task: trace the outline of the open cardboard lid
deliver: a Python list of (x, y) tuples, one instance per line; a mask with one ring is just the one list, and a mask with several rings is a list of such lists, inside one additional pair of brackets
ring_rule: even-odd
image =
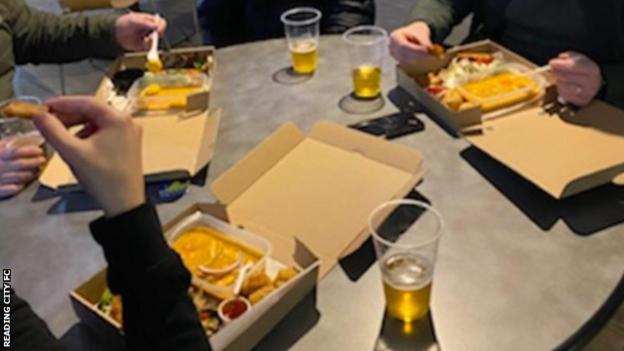
[[(213, 156), (217, 135), (221, 110), (203, 112), (189, 118), (181, 118), (177, 116), (166, 116), (137, 118), (133, 120), (143, 128), (143, 140), (142, 145), (144, 174), (148, 176), (166, 173), (183, 172), (193, 176), (209, 163)], [(41, 184), (53, 189), (75, 185), (77, 182), (70, 169), (57, 153), (55, 154), (41, 175), (39, 180)]]
[(620, 174), (624, 173), (624, 111), (597, 100), (573, 115), (548, 115), (540, 106), (485, 123), (482, 134), (465, 137), (469, 142), (535, 184), (555, 198), (563, 198), (610, 182)]
[(278, 255), (295, 252), (299, 240), (321, 258), (320, 276), (324, 276), (344, 254), (358, 247), (368, 237), (367, 219), (371, 211), (382, 202), (405, 196), (422, 177), (422, 155), (416, 150), (340, 126), (331, 122), (321, 121), (316, 123), (308, 137), (292, 123), (286, 123), (211, 184), (211, 189), (219, 201), (225, 205), (229, 221), (268, 238), (279, 237), (282, 241), (290, 243), (290, 247), (274, 248), (274, 252)]

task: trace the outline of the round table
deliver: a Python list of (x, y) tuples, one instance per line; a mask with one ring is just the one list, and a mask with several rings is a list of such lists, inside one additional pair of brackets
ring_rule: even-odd
[[(426, 116), (422, 116), (427, 130), (393, 141), (415, 147), (424, 154), (427, 172), (423, 183), (417, 189), (445, 216), (446, 228), (440, 247), (432, 300), (432, 319), (439, 345), (444, 350), (544, 350), (554, 348), (573, 334), (591, 317), (612, 292), (624, 272), (624, 227), (615, 226), (589, 236), (577, 236), (564, 223), (558, 222), (546, 231), (541, 229), (459, 155), (468, 145), (464, 140), (454, 138)], [(272, 73), (289, 65), (288, 45), (281, 39), (229, 47), (217, 51), (217, 72), (210, 104), (224, 109), (214, 158), (210, 166), (208, 184), (284, 123), (291, 120), (306, 131), (319, 119), (328, 119), (345, 125), (394, 112), (398, 109), (388, 100), (383, 109), (367, 116), (346, 114), (337, 107), (338, 100), (352, 89), (346, 49), (339, 37), (329, 36), (321, 38), (318, 70), (311, 80), (299, 85), (279, 85), (272, 80)], [(101, 251), (88, 233), (87, 223), (100, 215), (97, 211), (76, 211), (63, 202), (43, 196), (37, 185), (31, 185), (26, 191), (7, 201), (0, 202), (1, 228), (0, 262), (3, 268), (12, 268), (14, 287), (48, 323), (55, 335), (64, 335), (68, 344), (79, 349), (97, 349), (97, 343), (85, 329), (74, 325), (77, 320), (71, 308), (67, 293), (105, 266)], [(374, 265), (353, 282), (338, 265), (318, 285), (316, 295), (306, 298), (317, 308), (297, 308), (259, 344), (260, 350), (275, 350), (290, 347), (294, 350), (346, 350), (399, 349), (400, 332), (389, 330), (392, 321), (384, 322), (384, 302), (379, 271)], [(163, 222), (194, 202), (210, 202), (214, 199), (207, 186), (193, 188), (177, 202), (157, 206)], [(383, 90), (386, 94), (396, 87), (394, 62), (389, 56), (383, 68)], [(407, 350), (416, 344), (409, 342), (402, 347)], [(404, 330), (405, 335), (414, 335), (414, 331)]]

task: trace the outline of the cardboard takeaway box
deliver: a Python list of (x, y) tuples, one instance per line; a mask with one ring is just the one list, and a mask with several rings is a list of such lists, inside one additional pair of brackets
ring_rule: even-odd
[[(137, 117), (133, 120), (143, 128), (143, 168), (147, 183), (168, 180), (186, 179), (195, 175), (211, 161), (214, 152), (221, 112), (220, 110), (209, 110), (209, 97), (205, 92), (189, 98), (189, 103), (186, 111), (174, 113), (167, 113), (151, 116)], [(41, 184), (54, 190), (65, 191), (72, 191), (81, 189), (69, 168), (57, 154), (52, 157), (46, 168), (41, 175), (39, 180)], [(120, 70), (130, 68), (143, 68), (146, 61), (146, 53), (130, 53), (122, 56), (114, 61), (108, 74), (104, 76), (98, 87), (95, 96), (107, 102), (111, 95), (115, 93), (111, 77)], [(215, 71), (213, 56), (214, 50), (211, 46), (194, 48), (177, 49), (161, 54), (163, 60), (177, 60), (195, 55), (210, 57), (210, 75)]]
[[(448, 63), (448, 56), (445, 60), (433, 59), (396, 67), (398, 83), (445, 123), (458, 132), (464, 132), (465, 139), (479, 149), (513, 170), (555, 198), (565, 198), (611, 182), (624, 172), (624, 111), (597, 100), (581, 110), (556, 113), (547, 113), (541, 103), (556, 100), (553, 90), (548, 90), (540, 102), (497, 118), (482, 120), (480, 108), (459, 112), (450, 111), (415, 82), (413, 76), (440, 69)], [(482, 41), (463, 47), (472, 51), (501, 51), (507, 61), (519, 62), (532, 68), (536, 65), (491, 41)]]
[[(298, 276), (261, 302), (261, 313), (245, 315), (223, 330), (230, 330), (225, 337), (218, 333), (209, 340), (215, 349), (234, 350), (249, 350), (274, 327), (285, 314), (313, 288), (319, 276), (323, 277), (333, 268), (340, 258), (358, 248), (368, 236), (367, 220), (370, 212), (382, 202), (403, 197), (412, 190), (423, 176), (422, 155), (416, 150), (367, 135), (327, 121), (316, 122), (308, 137), (292, 123), (286, 123), (211, 184), (211, 189), (221, 204), (194, 204), (164, 226), (166, 231), (191, 214), (200, 211), (223, 219), (233, 225), (266, 238), (272, 245), (272, 257), (285, 264), (297, 263), (303, 270)], [(75, 312), (82, 320), (99, 333), (107, 335), (120, 334), (114, 322), (99, 312), (95, 306), (106, 286), (105, 272), (101, 272), (70, 293)]]
[[(396, 71), (398, 84), (419, 101), (442, 121), (454, 131), (458, 133), (467, 128), (481, 124), (483, 113), (480, 107), (477, 107), (459, 112), (450, 110), (445, 106), (436, 98), (426, 91), (413, 77), (424, 76), (431, 72), (436, 72), (449, 65), (455, 53), (450, 53), (440, 58), (434, 56), (414, 62), (401, 64), (397, 65)], [(538, 67), (535, 64), (498, 44), (489, 40), (485, 40), (461, 46), (461, 50), (457, 51), (485, 52), (489, 53), (498, 52), (502, 53), (503, 59), (507, 62), (519, 63), (530, 68)]]

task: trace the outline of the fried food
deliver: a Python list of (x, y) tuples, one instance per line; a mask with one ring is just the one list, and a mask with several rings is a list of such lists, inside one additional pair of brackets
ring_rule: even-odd
[(120, 295), (115, 295), (112, 299), (110, 314), (111, 317), (115, 320), (121, 324), (123, 324), (123, 317), (122, 300)]
[(447, 90), (443, 95), (441, 101), (442, 103), (452, 110), (457, 111), (464, 102), (464, 100), (460, 93), (455, 89), (450, 89), (452, 90)]
[(495, 58), (493, 54), (489, 53), (477, 52), (459, 52), (456, 57), (461, 60), (462, 59), (470, 60), (470, 61), (478, 63), (487, 64), (493, 62)]
[(428, 49), (429, 54), (440, 57), (444, 55), (446, 51), (444, 47), (438, 44), (434, 44)]
[(470, 102), (464, 102), (459, 106), (458, 110), (459, 112), (464, 111), (474, 108), (478, 106), (474, 103)]
[(14, 100), (10, 102), (0, 110), (0, 115), (7, 117), (16, 117), (29, 119), (38, 114), (44, 113), (49, 111), (48, 107), (44, 105), (28, 103), (28, 102), (18, 100)]
[(280, 270), (277, 275), (273, 284), (277, 287), (278, 287), (295, 277), (298, 273), (297, 269), (293, 267), (288, 267)]
[(247, 277), (242, 287), (241, 292), (242, 295), (247, 296), (251, 295), (255, 291), (260, 289), (265, 286), (272, 284), (271, 278), (263, 271), (259, 271), (253, 273)]
[(249, 295), (248, 299), (252, 305), (254, 305), (261, 301), (263, 299), (276, 289), (272, 284), (271, 285), (267, 285), (255, 291), (251, 294)]

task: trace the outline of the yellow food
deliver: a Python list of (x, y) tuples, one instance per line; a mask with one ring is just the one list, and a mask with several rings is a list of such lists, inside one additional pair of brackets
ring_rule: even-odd
[(286, 267), (288, 268), (281, 269), (278, 273), (275, 279), (277, 283), (278, 281), (285, 282), (293, 278), (298, 274), (298, 270), (296, 268), (292, 267)]
[(442, 98), (442, 103), (446, 105), (449, 109), (457, 111), (464, 102), (463, 98), (456, 89), (450, 89), (452, 90), (447, 90), (444, 94)]
[(444, 47), (438, 44), (434, 44), (428, 49), (428, 53), (432, 55), (440, 57), (444, 55), (446, 51)]
[(111, 318), (112, 318), (116, 321), (121, 324), (123, 324), (123, 310), (121, 296), (119, 295), (115, 295), (112, 300), (110, 314)]
[(495, 110), (528, 100), (540, 93), (540, 87), (535, 81), (526, 76), (510, 72), (503, 72), (478, 81), (472, 82), (460, 87), (460, 91), (465, 99), (470, 102), (480, 105), (483, 111), (487, 112)]
[(0, 114), (5, 117), (15, 117), (31, 119), (36, 114), (48, 112), (48, 107), (44, 105), (33, 104), (23, 101), (17, 100), (13, 100), (0, 110)]
[(242, 287), (241, 292), (242, 295), (248, 296), (257, 290), (265, 286), (272, 284), (271, 278), (263, 271), (259, 271), (253, 273), (247, 277)]
[(498, 96), (507, 93), (528, 88), (534, 88), (536, 85), (535, 81), (525, 76), (509, 72), (503, 72), (505, 73), (500, 73), (481, 80), (469, 83), (462, 87), (465, 91), (479, 98), (488, 98)]
[(154, 84), (150, 84), (141, 91), (139, 95), (144, 97), (145, 96), (154, 96), (160, 93), (162, 89), (160, 85), (153, 83)]
[(142, 111), (165, 110), (175, 108), (185, 108), (187, 104), (187, 96), (198, 93), (202, 91), (202, 87), (162, 87), (157, 84), (150, 84), (141, 91), (136, 101), (137, 108)]
[[(246, 263), (256, 264), (262, 256), (260, 252), (237, 241), (212, 228), (202, 226), (193, 228), (185, 232), (172, 243), (173, 249), (180, 255), (185, 266), (190, 270), (192, 274), (209, 282), (221, 286), (229, 286), (233, 284), (238, 273), (238, 269)], [(209, 273), (212, 271), (216, 273)]]
[(252, 305), (255, 305), (276, 289), (273, 285), (267, 285), (255, 291), (251, 294), (249, 295), (248, 299)]
[(157, 59), (153, 60), (148, 60), (145, 65), (145, 68), (150, 72), (157, 72), (162, 70), (163, 69), (163, 65), (160, 59)]

